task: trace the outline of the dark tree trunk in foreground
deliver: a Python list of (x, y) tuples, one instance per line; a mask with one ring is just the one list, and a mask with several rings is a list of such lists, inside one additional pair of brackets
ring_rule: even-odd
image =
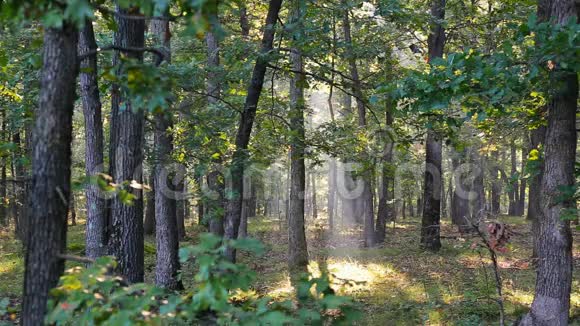
[[(244, 166), (247, 159), (247, 151), (257, 107), (263, 86), (265, 75), (269, 60), (266, 55), (272, 50), (277, 19), (282, 4), (282, 0), (270, 0), (260, 52), (253, 70), (251, 82), (248, 88), (243, 111), (239, 123), (235, 144), (236, 148), (233, 157), (231, 167), (231, 189), (232, 197), (227, 201), (225, 221), (225, 239), (236, 239), (237, 237), (241, 217), (243, 186), (243, 182)], [(235, 249), (227, 248), (226, 256), (230, 261), (235, 262)]]
[[(289, 239), (288, 250), (288, 263), (290, 270), (298, 270), (306, 272), (308, 263), (308, 255), (306, 238), (305, 233), (305, 192), (306, 188), (305, 179), (305, 101), (304, 97), (305, 77), (303, 73), (303, 60), (300, 48), (296, 44), (300, 42), (294, 35), (294, 43), (290, 53), (290, 59), (293, 71), (295, 71), (290, 80), (290, 129), (291, 133), (290, 144), (290, 155), (291, 161), (290, 184), (289, 214), (288, 221), (288, 235)], [(291, 24), (298, 30), (302, 28), (303, 0), (293, 0), (292, 5), (292, 11)], [(299, 34), (295, 29), (293, 35)]]
[[(577, 141), (576, 128), (576, 116), (578, 92), (578, 73), (558, 67), (550, 75), (551, 97), (547, 106), (547, 126), (545, 138), (545, 152), (543, 174), (540, 189), (540, 209), (533, 222), (537, 226), (533, 227), (538, 261), (534, 299), (529, 314), (524, 317), (522, 325), (568, 325), (569, 317), (573, 262), (572, 251), (572, 238), (569, 221), (563, 215), (567, 209), (576, 208), (576, 201), (572, 198), (562, 198), (561, 187), (571, 188), (576, 184), (574, 171)], [(546, 10), (546, 19), (553, 19), (555, 23), (564, 24), (570, 19), (576, 19), (577, 14), (574, 0), (552, 0), (540, 3), (541, 10)], [(544, 18), (539, 14), (540, 19)]]
[[(350, 17), (350, 10), (348, 10), (348, 3), (343, 0), (342, 3), (345, 8), (343, 15), (343, 23), (344, 41), (346, 45), (346, 53), (352, 85), (352, 91), (356, 98), (358, 118), (358, 127), (364, 130), (367, 124), (366, 119), (366, 109), (363, 97), (362, 89), (355, 55), (352, 49), (353, 45), (351, 34)], [(364, 235), (365, 245), (368, 247), (375, 245), (374, 209), (373, 205), (374, 203), (372, 189), (372, 171), (364, 171), (362, 178), (363, 187), (360, 202), (364, 224)], [(363, 152), (362, 157), (363, 161), (368, 158), (367, 154)]]
[[(442, 172), (442, 143), (440, 137), (431, 128), (428, 132), (426, 143), (426, 169), (424, 178), (425, 182), (424, 186), (422, 223), (421, 234), (421, 246), (429, 250), (437, 251), (441, 248), (440, 235), (440, 207)], [(431, 14), (432, 18), (430, 34), (428, 38), (429, 56), (429, 62), (436, 58), (442, 57), (446, 39), (445, 32), (441, 22), (445, 17), (445, 0), (433, 0), (431, 4)]]
[(156, 223), (155, 220), (155, 177), (154, 166), (149, 176), (149, 182), (150, 191), (145, 193), (146, 199), (145, 205), (146, 205), (145, 209), (144, 226), (144, 234), (151, 235), (155, 234)]
[(382, 243), (385, 241), (386, 233), (386, 223), (391, 219), (394, 214), (393, 204), (392, 202), (394, 198), (394, 178), (392, 165), (393, 159), (393, 154), (394, 140), (390, 138), (393, 136), (392, 131), (393, 117), (389, 106), (386, 113), (386, 126), (387, 130), (384, 136), (384, 141), (382, 169), (380, 190), (376, 229), (376, 239), (377, 243)]
[[(96, 176), (103, 171), (103, 127), (100, 96), (98, 85), (98, 71), (97, 54), (86, 58), (80, 62), (80, 93), (82, 101), (85, 124), (85, 163), (87, 176)], [(96, 258), (107, 254), (107, 223), (106, 200), (99, 195), (100, 191), (98, 185), (91, 183), (86, 187), (86, 255), (90, 258)], [(97, 50), (97, 47), (92, 22), (87, 21), (79, 36), (78, 53), (84, 53)]]
[(64, 261), (58, 257), (66, 251), (66, 238), (68, 202), (70, 193), (72, 124), (75, 95), (75, 84), (78, 71), (77, 58), (77, 46), (78, 34), (75, 28), (66, 23), (62, 29), (46, 28), (44, 37), (43, 63), (39, 103), (34, 130), (32, 162), (32, 182), (28, 213), (29, 227), (25, 266), (23, 306), (21, 314), (21, 324), (25, 326), (42, 325), (46, 313), (48, 292), (52, 288), (56, 286), (59, 278), (64, 269)]
[[(118, 195), (112, 201), (111, 218), (112, 226), (110, 244), (111, 253), (115, 256), (118, 262), (117, 270), (132, 283), (143, 282), (144, 272), (143, 203), (142, 190), (123, 185), (122, 189), (133, 194), (135, 198), (130, 206), (122, 202)], [(113, 158), (114, 169), (113, 180), (118, 185), (127, 184), (133, 180), (142, 184), (143, 143), (144, 139), (143, 131), (144, 115), (142, 108), (134, 108), (128, 98), (118, 100), (126, 105), (124, 110), (113, 111), (111, 124), (113, 137), (111, 142), (112, 150), (115, 154)], [(118, 32), (116, 37), (120, 46), (140, 48), (144, 46), (144, 20), (117, 17)], [(143, 53), (137, 52), (126, 52), (125, 56), (139, 61), (143, 61)], [(118, 9), (122, 14), (129, 15), (139, 11), (135, 8), (127, 10)]]
[[(155, 194), (155, 217), (156, 253), (155, 285), (172, 290), (182, 289), (182, 284), (178, 277), (180, 266), (178, 253), (179, 245), (179, 239), (177, 222), (175, 190), (171, 180), (173, 175), (169, 173), (169, 167), (173, 162), (171, 155), (173, 150), (173, 137), (171, 133), (173, 128), (173, 117), (168, 108), (155, 116), (154, 146), (155, 154), (155, 177), (154, 182), (157, 187)], [(151, 31), (155, 36), (157, 43), (163, 50), (166, 62), (170, 62), (170, 36), (169, 21), (163, 20), (153, 20), (150, 25)]]

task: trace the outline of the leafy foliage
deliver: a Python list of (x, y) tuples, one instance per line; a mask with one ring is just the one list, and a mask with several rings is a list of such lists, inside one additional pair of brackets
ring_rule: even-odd
[[(326, 276), (315, 278), (305, 278), (297, 287), (297, 304), (290, 301), (276, 302), (267, 297), (259, 298), (243, 294), (249, 291), (256, 274), (246, 266), (229, 262), (223, 256), (226, 245), (221, 239), (211, 234), (203, 234), (200, 244), (180, 249), (180, 258), (182, 263), (193, 262), (196, 270), (194, 287), (183, 294), (170, 293), (162, 289), (146, 284), (136, 284), (128, 285), (122, 278), (111, 274), (116, 264), (111, 257), (103, 257), (87, 268), (77, 267), (69, 270), (61, 279), (59, 286), (51, 291), (50, 312), (46, 319), (49, 324), (65, 325), (81, 323), (93, 325), (160, 324), (168, 323), (185, 324), (208, 321), (223, 325), (311, 325), (348, 324), (358, 317), (358, 312), (350, 298), (335, 295)], [(257, 240), (243, 239), (226, 243), (239, 250), (261, 253), (265, 249)]]

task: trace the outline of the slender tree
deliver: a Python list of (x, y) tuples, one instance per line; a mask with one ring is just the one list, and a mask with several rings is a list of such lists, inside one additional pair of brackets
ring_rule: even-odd
[[(343, 0), (342, 4), (344, 8), (343, 17), (343, 26), (344, 40), (346, 47), (346, 52), (345, 54), (347, 59), (352, 87), (352, 91), (356, 98), (356, 103), (358, 118), (358, 126), (363, 130), (367, 127), (366, 114), (366, 108), (355, 55), (353, 49), (353, 44), (351, 32), (350, 13), (347, 0)], [(365, 245), (369, 247), (375, 245), (374, 211), (372, 185), (371, 181), (372, 177), (372, 171), (365, 170), (362, 177), (363, 188), (360, 200), (362, 210), (364, 225), (364, 235)], [(363, 159), (366, 158), (367, 155), (363, 155)]]
[[(225, 239), (237, 239), (241, 216), (243, 187), (243, 179), (244, 167), (247, 156), (247, 150), (255, 117), (257, 107), (263, 86), (265, 74), (270, 60), (267, 54), (272, 50), (275, 32), (275, 28), (282, 3), (282, 0), (270, 0), (268, 9), (260, 54), (257, 59), (253, 70), (250, 85), (248, 86), (247, 93), (237, 132), (235, 143), (236, 148), (233, 157), (231, 167), (231, 185), (229, 191), (232, 193), (226, 204), (225, 229)], [(228, 248), (225, 256), (231, 261), (235, 261), (235, 250)]]
[(33, 135), (32, 175), (31, 192), (27, 210), (29, 223), (25, 264), (23, 305), (21, 315), (21, 324), (27, 326), (43, 325), (46, 309), (49, 290), (57, 285), (58, 279), (64, 269), (64, 262), (60, 257), (66, 250), (66, 240), (68, 203), (70, 192), (72, 123), (75, 95), (75, 83), (78, 72), (77, 55), (78, 32), (74, 26), (65, 21), (61, 28), (46, 27), (44, 35), (43, 62), (39, 103)]
[[(440, 207), (442, 171), (442, 143), (439, 135), (434, 130), (428, 129), (425, 147), (426, 147), (426, 169), (424, 179), (423, 211), (422, 216), (421, 239), (421, 245), (426, 249), (434, 251), (438, 251), (441, 247), (440, 236)], [(433, 0), (431, 4), (431, 15), (432, 21), (428, 41), (429, 63), (436, 58), (442, 57), (446, 40), (445, 31), (442, 22), (445, 18), (445, 10), (446, 0)]]
[(290, 270), (300, 270), (305, 271), (308, 263), (308, 256), (305, 232), (305, 193), (306, 189), (305, 176), (305, 101), (304, 97), (305, 77), (303, 73), (303, 58), (301, 52), (302, 26), (302, 17), (305, 5), (304, 0), (293, 0), (292, 5), (291, 19), (293, 39), (293, 43), (290, 54), (291, 67), (294, 72), (290, 81), (290, 131), (291, 135), (290, 146), (291, 169), (290, 174), (290, 191), (288, 225), (288, 235), (289, 239), (288, 250), (288, 262)]
[(376, 228), (376, 239), (378, 243), (383, 243), (386, 236), (386, 223), (391, 219), (394, 214), (393, 208), (394, 190), (394, 179), (392, 170), (394, 141), (392, 132), (393, 116), (391, 109), (392, 103), (389, 103), (386, 112), (386, 129), (383, 137), (385, 144), (383, 150), (383, 156), (380, 191), (378, 209)]
[[(98, 66), (96, 53), (88, 57), (80, 62), (80, 93), (82, 101), (85, 124), (85, 167), (87, 176), (98, 176), (102, 171), (104, 161), (103, 152), (103, 127), (100, 96), (98, 84)], [(100, 196), (98, 186), (93, 182), (86, 187), (86, 255), (90, 258), (95, 258), (107, 254), (107, 228), (106, 203), (104, 198)], [(80, 31), (78, 49), (79, 54), (88, 53), (97, 49), (97, 45), (94, 34), (92, 22), (87, 21)]]

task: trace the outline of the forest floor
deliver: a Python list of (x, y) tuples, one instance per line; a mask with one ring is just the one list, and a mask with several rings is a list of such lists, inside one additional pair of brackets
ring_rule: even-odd
[[(329, 272), (335, 288), (339, 293), (351, 296), (360, 303), (364, 313), (360, 325), (469, 325), (496, 324), (499, 317), (495, 282), (488, 253), (484, 248), (471, 246), (478, 240), (476, 236), (459, 234), (446, 220), (442, 225), (443, 247), (439, 253), (430, 253), (419, 249), (419, 219), (408, 219), (389, 226), (386, 243), (381, 247), (369, 249), (359, 247), (360, 230), (346, 228), (335, 231), (333, 237), (326, 234), (319, 220), (309, 221), (308, 240), (311, 263), (308, 269), (316, 275), (323, 268)], [(522, 217), (500, 217), (501, 221), (507, 224), (515, 232), (508, 247), (508, 251), (499, 255), (499, 263), (503, 286), (505, 306), (508, 321), (512, 321), (529, 309), (533, 296), (535, 274), (531, 259), (530, 227)], [(250, 221), (250, 235), (264, 242), (267, 248), (266, 254), (259, 258), (244, 256), (240, 259), (257, 271), (260, 276), (255, 286), (256, 292), (280, 299), (290, 298), (293, 292), (286, 266), (286, 241), (285, 230), (280, 231), (280, 222), (273, 220), (255, 218)], [(5, 315), (0, 317), (0, 324), (17, 318), (21, 293), (24, 259), (20, 243), (14, 239), (9, 230), (2, 230), (0, 234), (0, 309)], [(572, 289), (572, 324), (580, 324), (580, 232), (574, 229), (574, 279)], [(78, 225), (69, 227), (68, 248), (71, 254), (83, 255), (84, 249), (84, 226), (81, 221)], [(152, 281), (155, 264), (155, 254), (154, 237), (146, 236), (146, 280)], [(181, 244), (185, 245), (201, 230), (196, 226), (188, 226), (188, 239)], [(2, 298), (10, 298), (8, 312), (2, 307)]]

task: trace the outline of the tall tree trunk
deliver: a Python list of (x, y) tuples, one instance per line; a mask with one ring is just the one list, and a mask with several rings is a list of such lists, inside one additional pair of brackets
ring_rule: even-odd
[[(144, 272), (143, 204), (142, 191), (123, 184), (130, 183), (133, 179), (142, 184), (142, 173), (144, 130), (144, 113), (142, 109), (132, 107), (130, 100), (117, 94), (118, 98), (116, 100), (125, 104), (125, 110), (112, 110), (112, 119), (111, 123), (112, 137), (111, 145), (114, 153), (114, 170), (113, 178), (115, 183), (122, 186), (123, 191), (131, 192), (135, 196), (132, 205), (125, 205), (118, 196), (112, 200), (111, 219), (112, 225), (110, 241), (110, 248), (112, 253), (118, 260), (117, 270), (132, 283), (143, 282)], [(124, 16), (116, 16), (118, 29), (116, 39), (121, 47), (129, 47), (142, 48), (144, 44), (144, 20), (125, 18), (124, 15), (132, 15), (139, 12), (138, 8), (122, 9), (118, 7), (118, 12)], [(124, 56), (143, 61), (143, 52), (125, 52)]]
[[(346, 55), (349, 67), (350, 76), (352, 85), (352, 91), (356, 98), (358, 118), (358, 125), (361, 130), (366, 129), (366, 111), (358, 69), (356, 62), (356, 58), (352, 50), (353, 44), (351, 33), (350, 16), (350, 12), (347, 1), (343, 0), (342, 4), (345, 9), (343, 15), (343, 23), (344, 41), (346, 45)], [(364, 171), (362, 178), (363, 188), (360, 200), (364, 225), (364, 240), (367, 247), (373, 246), (375, 243), (374, 215), (372, 185), (371, 181), (372, 177), (372, 171)], [(366, 153), (362, 155), (363, 161), (369, 157)]]
[[(172, 131), (173, 127), (173, 121), (172, 112), (167, 109), (155, 117), (154, 143), (155, 157), (155, 176), (154, 183), (157, 187), (154, 197), (155, 203), (156, 260), (155, 281), (156, 286), (174, 290), (183, 288), (181, 281), (178, 277), (178, 273), (180, 266), (178, 253), (179, 245), (179, 238), (177, 222), (176, 201), (174, 194), (175, 190), (167, 168), (172, 163), (173, 139)], [(169, 20), (152, 20), (149, 26), (158, 44), (163, 50), (166, 62), (170, 62), (170, 31)]]
[[(103, 146), (103, 127), (100, 96), (98, 85), (98, 69), (97, 54), (85, 58), (80, 63), (80, 93), (82, 101), (85, 124), (85, 164), (87, 176), (96, 176), (102, 172), (104, 159)], [(99, 186), (91, 182), (86, 189), (86, 255), (90, 258), (95, 258), (106, 255), (108, 250), (106, 203), (100, 192)], [(78, 48), (79, 53), (85, 53), (96, 50), (97, 48), (92, 22), (87, 21), (80, 32)]]
[[(426, 145), (426, 166), (424, 191), (423, 200), (423, 209), (421, 235), (421, 245), (426, 249), (434, 251), (438, 251), (441, 247), (440, 236), (440, 207), (442, 171), (442, 143), (440, 137), (432, 129), (428, 130)], [(445, 0), (432, 0), (431, 7), (431, 14), (433, 21), (428, 39), (429, 55), (429, 62), (436, 58), (442, 57), (446, 39), (445, 32), (441, 21), (445, 19)]]
[(69, 212), (71, 223), (70, 225), (72, 226), (76, 226), (77, 224), (77, 220), (76, 222), (77, 216), (76, 211), (74, 194), (72, 192), (69, 201)]
[[(227, 201), (225, 221), (225, 239), (237, 239), (241, 216), (243, 187), (243, 180), (244, 168), (247, 157), (247, 151), (257, 107), (263, 86), (265, 74), (268, 66), (269, 59), (267, 55), (272, 49), (275, 32), (275, 28), (282, 3), (282, 0), (270, 0), (262, 41), (261, 50), (254, 67), (250, 84), (248, 87), (243, 111), (239, 123), (235, 144), (236, 148), (233, 157), (231, 167), (231, 188), (232, 198)], [(226, 256), (230, 261), (235, 262), (235, 250), (227, 247)]]
[(290, 60), (294, 73), (290, 81), (290, 124), (291, 128), (290, 149), (291, 164), (289, 214), (288, 225), (288, 263), (290, 270), (296, 270), (305, 271), (308, 264), (308, 255), (305, 231), (305, 221), (304, 199), (306, 187), (305, 180), (305, 111), (305, 101), (304, 97), (305, 77), (303, 73), (303, 59), (299, 45), (301, 41), (297, 35), (301, 34), (302, 22), (302, 16), (305, 9), (304, 0), (292, 0), (291, 23), (294, 27), (293, 34), (293, 43), (290, 55)]
[(382, 243), (385, 241), (386, 233), (386, 223), (391, 219), (391, 215), (394, 215), (393, 207), (394, 191), (394, 178), (392, 165), (393, 161), (393, 149), (394, 141), (392, 138), (392, 130), (393, 118), (390, 106), (390, 103), (386, 113), (386, 131), (383, 138), (385, 143), (383, 150), (383, 156), (381, 180), (381, 187), (380, 191), (378, 209), (376, 229), (376, 239), (377, 243)]
[(57, 285), (60, 276), (64, 269), (64, 261), (58, 256), (66, 251), (66, 240), (68, 201), (70, 194), (72, 123), (75, 95), (75, 83), (78, 72), (77, 55), (77, 47), (78, 33), (74, 27), (65, 22), (61, 29), (46, 28), (44, 34), (43, 64), (39, 102), (39, 109), (36, 113), (36, 123), (34, 129), (32, 164), (32, 181), (28, 212), (29, 228), (25, 264), (23, 307), (21, 314), (21, 324), (25, 326), (42, 325), (45, 317), (49, 290)]
[[(578, 92), (578, 73), (559, 67), (551, 72), (550, 80), (551, 98), (547, 105), (547, 127), (544, 141), (545, 149), (543, 172), (540, 188), (540, 209), (532, 222), (536, 225), (533, 228), (538, 260), (535, 293), (530, 313), (524, 317), (522, 325), (569, 325), (570, 296), (572, 279), (572, 238), (569, 221), (563, 215), (567, 209), (577, 208), (574, 198), (562, 198), (561, 187), (573, 187), (575, 183), (574, 171), (577, 141), (576, 126), (576, 116)], [(541, 22), (553, 19), (553, 23), (564, 24), (570, 19), (576, 19), (577, 14), (574, 0), (546, 0), (539, 3), (538, 16)]]
[[(212, 28), (206, 33), (207, 61), (207, 66), (208, 72), (206, 82), (207, 102), (210, 107), (215, 107), (218, 103), (221, 92), (220, 78), (217, 71), (220, 65), (219, 43), (217, 37), (214, 32), (218, 25), (217, 1), (209, 18)], [(223, 216), (224, 208), (224, 183), (222, 182), (223, 176), (218, 170), (222, 161), (221, 157), (212, 160), (212, 168), (207, 176), (208, 187), (211, 193), (211, 197), (207, 202), (207, 209), (209, 221), (209, 231), (223, 238), (224, 232), (224, 220)]]
[(481, 217), (485, 209), (485, 197), (483, 165), (483, 159), (481, 155), (477, 154), (477, 150), (474, 148), (471, 154), (472, 159), (472, 163), (475, 168), (472, 172), (474, 175), (472, 186), (472, 190), (475, 194), (475, 198), (471, 202), (472, 206), (471, 208), (472, 210), (471, 217), (477, 219)]
[(146, 207), (145, 207), (144, 230), (144, 234), (151, 235), (155, 234), (156, 225), (155, 218), (155, 170), (154, 172), (155, 167), (154, 166), (149, 176), (149, 183), (150, 191), (145, 193), (146, 199), (145, 203)]

